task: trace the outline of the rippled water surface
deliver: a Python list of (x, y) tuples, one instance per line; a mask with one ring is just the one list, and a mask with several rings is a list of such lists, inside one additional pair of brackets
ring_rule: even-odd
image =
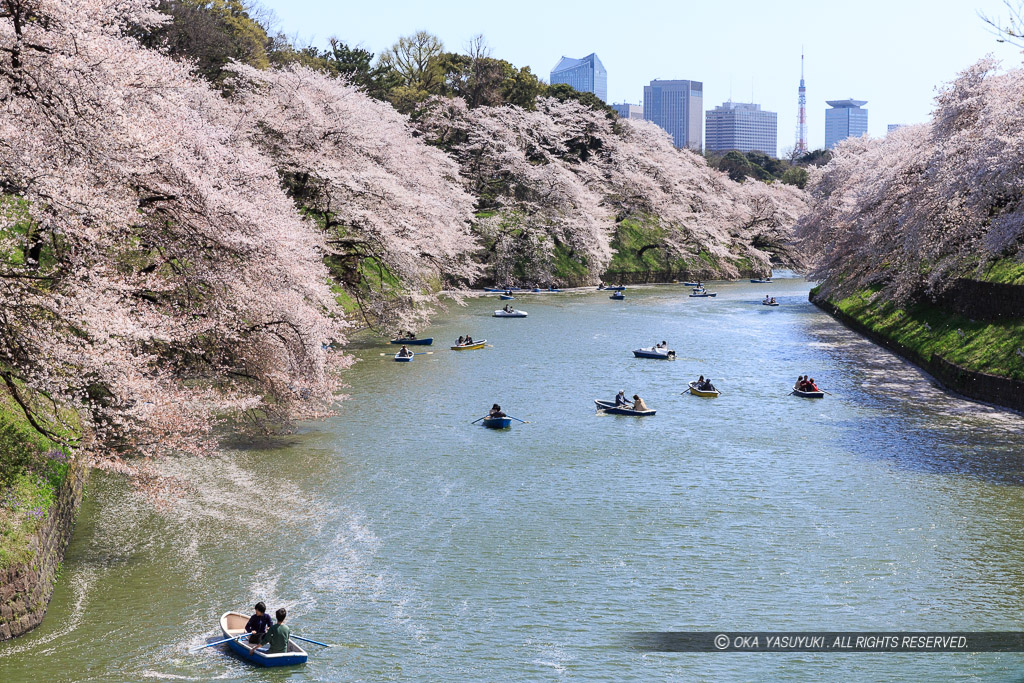
[[(221, 459), (165, 463), (194, 488), (180, 503), (158, 513), (111, 475), (95, 475), (43, 627), (0, 648), (0, 681), (273, 680), (852, 680), (1021, 679), (1024, 655), (645, 654), (623, 648), (624, 634), (639, 630), (1020, 630), (1024, 584), (1024, 417), (947, 395), (914, 368), (852, 333), (807, 303), (807, 283), (793, 278), (769, 285), (721, 284), (718, 299), (691, 299), (683, 287), (630, 288), (623, 303), (597, 292), (519, 297), (528, 319), (489, 318), (497, 299), (477, 299), (440, 317), (429, 331), (439, 342), (408, 365), (391, 361), (392, 348), (364, 336), (353, 347), (362, 361), (349, 374), (350, 396), (335, 419), (306, 426), (293, 436), (244, 445)], [(311, 645), (308, 665), (287, 670), (256, 670), (216, 648), (187, 652), (218, 634), (216, 619), (227, 609), (245, 610), (258, 599), (289, 608), (293, 632), (340, 645), (327, 651)], [(642, 396), (658, 415), (643, 419), (594, 414), (593, 398), (611, 398), (619, 388)], [(469, 424), (494, 402), (528, 423), (499, 433)], [(808, 372), (833, 395), (817, 402), (787, 396), (795, 376)], [(666, 339), (679, 355), (675, 362), (632, 359), (630, 349)], [(714, 401), (680, 394), (698, 374), (710, 375), (724, 394)], [(455, 353), (447, 343), (465, 333), (487, 338), (494, 348)], [(758, 305), (768, 291), (782, 302), (776, 309)]]

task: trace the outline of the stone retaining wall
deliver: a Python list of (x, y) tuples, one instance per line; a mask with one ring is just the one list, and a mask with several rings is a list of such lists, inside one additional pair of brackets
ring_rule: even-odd
[(86, 468), (73, 460), (64, 484), (58, 492), (57, 497), (42, 527), (33, 539), (34, 552), (33, 559), (27, 564), (14, 566), (0, 573), (0, 642), (26, 633), (41, 623), (53, 590), (56, 575), (71, 537), (77, 512), (81, 502), (86, 475)]
[(1004, 377), (973, 371), (955, 364), (933, 353), (928, 359), (918, 352), (890, 339), (866, 326), (828, 301), (810, 296), (811, 302), (850, 328), (925, 370), (944, 387), (969, 398), (1006, 407), (1024, 413), (1024, 382)]

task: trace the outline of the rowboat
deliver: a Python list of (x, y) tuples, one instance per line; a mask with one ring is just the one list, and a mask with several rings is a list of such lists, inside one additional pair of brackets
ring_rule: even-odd
[(624, 300), (625, 297), (622, 291), (617, 291), (609, 297), (612, 300)]
[(702, 397), (708, 397), (713, 398), (719, 396), (720, 392), (716, 390), (702, 390), (697, 388), (697, 381), (689, 382), (689, 393), (695, 396)]
[(562, 292), (563, 290), (555, 288), (550, 288), (544, 289), (538, 288), (534, 288), (531, 290), (533, 293), (556, 292)]
[(476, 340), (471, 343), (467, 344), (458, 344), (451, 346), (451, 350), (465, 350), (482, 349), (486, 344), (488, 340), (482, 340), (476, 341)]
[(674, 360), (676, 355), (675, 351), (673, 350), (657, 347), (650, 347), (646, 348), (634, 349), (633, 351), (635, 358), (648, 358)]
[(656, 411), (652, 409), (644, 410), (635, 410), (631, 408), (623, 406), (618, 406), (612, 401), (595, 400), (598, 409), (610, 414), (636, 416), (651, 416), (655, 415)]
[(794, 387), (792, 394), (799, 397), (808, 398), (824, 398), (824, 391), (803, 391), (798, 389)]
[(415, 357), (414, 353), (406, 356), (403, 356), (399, 353), (395, 353), (394, 360), (398, 362), (411, 362)]
[[(245, 642), (248, 638), (237, 640), (232, 640), (228, 642), (230, 649), (241, 658), (256, 665), (268, 667), (296, 665), (306, 663), (308, 654), (294, 642), (289, 640), (287, 651), (282, 653), (268, 654), (258, 649), (250, 654), (249, 645)], [(220, 622), (221, 629), (225, 638), (231, 638), (244, 633), (249, 617), (239, 613), (229, 611), (222, 615)]]
[(616, 291), (622, 291), (627, 287), (623, 285), (617, 286), (599, 286), (597, 290)]
[(501, 293), (509, 291), (520, 291), (520, 288), (516, 287), (507, 287), (503, 288), (489, 287), (485, 287), (484, 290), (486, 292), (497, 293)]
[(769, 306), (779, 306), (779, 302), (766, 302), (762, 301), (762, 305)]
[(527, 312), (523, 311), (514, 310), (510, 311), (506, 311), (502, 309), (494, 311), (494, 312), (492, 317), (509, 318), (524, 318), (528, 316)]
[(701, 287), (700, 283), (696, 282), (683, 282), (682, 285), (692, 287)]
[(488, 417), (483, 419), (482, 424), (485, 427), (493, 429), (506, 429), (511, 427), (512, 419), (507, 417), (500, 417), (492, 418)]
[(752, 283), (761, 284), (772, 283), (772, 281), (769, 277), (768, 279), (750, 279), (751, 284)]
[(398, 338), (390, 341), (391, 344), (414, 345), (432, 345), (433, 338), (404, 338), (406, 339)]
[(710, 293), (705, 291), (698, 293), (695, 291), (689, 295), (691, 298), (696, 297), (700, 298), (707, 297), (716, 297), (718, 292)]
[(514, 296), (506, 294), (501, 294), (499, 298), (502, 300), (514, 300), (515, 298)]

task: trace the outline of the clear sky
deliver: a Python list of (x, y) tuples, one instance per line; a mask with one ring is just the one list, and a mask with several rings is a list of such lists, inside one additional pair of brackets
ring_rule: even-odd
[(851, 98), (868, 100), (870, 135), (885, 135), (887, 123), (918, 123), (929, 118), (936, 88), (988, 53), (998, 57), (1007, 69), (1022, 64), (1020, 49), (997, 41), (976, 14), (1006, 17), (1002, 0), (850, 0), (844, 1), (686, 0), (602, 1), (516, 0), (509, 2), (450, 0), (381, 0), (376, 2), (321, 0), (261, 0), (278, 17), (279, 29), (306, 42), (323, 45), (332, 36), (379, 54), (400, 36), (424, 29), (439, 36), (449, 51), (462, 51), (471, 36), (482, 32), (493, 49), (493, 56), (529, 67), (546, 81), (560, 56), (581, 57), (595, 51), (607, 69), (610, 102), (642, 102), (643, 86), (653, 78), (702, 80), (705, 111), (727, 100), (754, 101), (779, 115), (779, 153), (794, 144), (801, 44), (806, 52), (809, 147), (823, 147), (825, 100)]

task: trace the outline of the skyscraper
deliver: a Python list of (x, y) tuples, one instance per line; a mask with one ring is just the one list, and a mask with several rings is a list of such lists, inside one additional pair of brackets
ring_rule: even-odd
[(742, 152), (759, 151), (774, 157), (777, 155), (777, 113), (762, 110), (760, 104), (750, 103), (736, 103), (729, 101), (706, 112), (706, 141), (705, 148), (709, 151), (722, 151), (737, 150)]
[(678, 148), (688, 148), (700, 151), (702, 140), (703, 104), (703, 87), (702, 82), (687, 80), (660, 80), (656, 79), (651, 81), (649, 86), (644, 86), (644, 101), (643, 110), (644, 118), (656, 124), (672, 135), (674, 144)]
[(830, 108), (826, 110), (825, 149), (831, 149), (840, 141), (849, 137), (859, 137), (868, 131), (868, 110), (860, 108), (868, 102), (866, 101), (848, 99), (844, 100), (826, 101)]
[(591, 54), (581, 59), (574, 59), (563, 56), (550, 73), (550, 81), (552, 85), (562, 83), (570, 85), (579, 92), (591, 92), (603, 101), (607, 102), (607, 71), (595, 53)]
[(618, 113), (620, 118), (631, 119), (643, 119), (643, 107), (641, 104), (617, 103), (610, 106)]

